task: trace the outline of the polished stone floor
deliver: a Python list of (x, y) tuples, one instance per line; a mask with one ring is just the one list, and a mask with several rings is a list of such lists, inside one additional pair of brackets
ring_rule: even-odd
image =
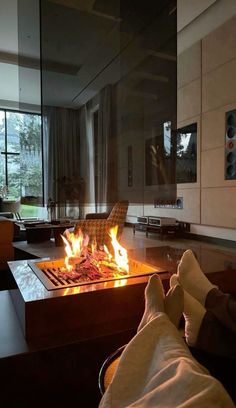
[[(180, 249), (202, 249), (215, 250), (220, 252), (232, 254), (236, 255), (236, 248), (195, 240), (186, 239), (184, 238), (165, 237), (161, 240), (159, 234), (151, 234), (150, 232), (148, 237), (146, 237), (145, 233), (141, 231), (137, 231), (133, 235), (133, 229), (129, 227), (125, 227), (123, 231), (121, 242), (127, 249), (134, 249), (142, 251), (143, 249), (153, 247), (158, 247), (169, 246), (173, 248)], [(14, 243), (15, 248), (26, 252), (38, 257), (60, 257), (64, 255), (64, 247), (56, 247), (54, 241), (52, 240), (40, 243), (36, 243), (28, 244), (27, 241), (19, 241)]]
[(227, 247), (222, 245), (209, 243), (204, 241), (192, 240), (184, 238), (165, 237), (161, 240), (159, 234), (154, 234), (149, 233), (148, 239), (145, 234), (145, 233), (141, 231), (136, 231), (134, 235), (132, 228), (125, 227), (123, 231), (122, 242), (127, 249), (142, 248), (153, 247), (170, 246), (176, 248), (184, 248), (188, 247), (193, 248), (199, 248), (214, 249), (219, 251), (228, 252), (236, 255), (236, 248), (228, 246)]
[[(133, 229), (129, 227), (125, 227), (122, 236), (121, 243), (129, 252), (129, 256), (141, 262), (147, 262), (161, 267), (170, 272), (175, 273), (178, 264), (184, 251), (188, 249), (192, 250), (205, 273), (210, 273), (226, 271), (236, 271), (236, 249), (231, 247), (214, 244), (202, 241), (171, 237), (165, 237), (161, 240), (159, 234), (150, 234), (147, 238), (145, 233), (141, 231), (137, 231), (133, 235)], [(57, 247), (53, 240), (40, 243), (32, 243), (28, 244), (27, 241), (20, 241), (14, 243), (16, 255), (16, 259), (47, 258), (61, 258), (65, 256), (64, 246)]]

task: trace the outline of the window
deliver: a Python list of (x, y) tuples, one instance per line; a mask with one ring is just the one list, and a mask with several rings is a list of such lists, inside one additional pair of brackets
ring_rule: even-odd
[(17, 199), (21, 198), (22, 205), (21, 212), (21, 216), (31, 216), (36, 215), (35, 211), (26, 211), (25, 204), (38, 204), (42, 203), (43, 190), (42, 169), (42, 154), (41, 131), (41, 116), (36, 114), (26, 113), (21, 113), (10, 111), (0, 110), (0, 187), (7, 186), (7, 194), (10, 199)]

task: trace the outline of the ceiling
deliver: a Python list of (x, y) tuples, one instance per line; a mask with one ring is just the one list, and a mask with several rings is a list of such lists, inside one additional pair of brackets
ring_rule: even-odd
[[(108, 83), (114, 84), (123, 81), (129, 81), (129, 85), (138, 93), (149, 95), (153, 100), (157, 92), (168, 84), (168, 67), (171, 63), (176, 62), (175, 26), (174, 19), (169, 17), (174, 12), (173, 1), (159, 0), (151, 0), (138, 2), (132, 1), (102, 0), (78, 1), (52, 0), (50, 1), (42, 1), (41, 37), (42, 41), (42, 63), (43, 104), (50, 105), (61, 105), (75, 108), (85, 103), (95, 95)], [(165, 19), (170, 18), (171, 26)]]
[[(43, 11), (43, 22), (45, 30), (42, 34), (43, 42), (42, 50), (44, 55), (43, 68), (43, 96), (45, 104), (76, 108), (91, 99), (106, 83), (129, 82), (128, 87), (134, 96), (142, 96), (151, 101), (160, 98), (161, 92), (154, 91), (160, 81), (162, 89), (170, 66), (168, 57), (174, 58), (175, 52), (170, 34), (169, 44), (160, 44), (160, 32), (164, 29), (166, 18), (173, 11), (171, 0), (140, 1), (98, 0), (41, 0)], [(40, 85), (41, 77), (39, 67), (40, 44), (39, 39), (39, 12), (37, 8), (38, 0), (0, 0), (0, 103), (2, 107), (18, 108), (20, 89), (20, 101), (36, 109), (40, 109), (41, 90)], [(194, 8), (187, 9), (185, 0), (178, 0), (178, 22), (179, 30), (184, 26), (178, 37), (178, 50), (187, 48), (200, 38), (235, 14), (235, 4), (224, 7), (224, 1), (202, 0)], [(211, 14), (204, 13), (202, 20), (196, 17), (193, 24), (187, 23), (211, 4), (211, 12), (215, 15), (210, 18)]]
[[(39, 17), (38, 0), (18, 0), (18, 10), (16, 1), (0, 0), (3, 5), (4, 12), (1, 18), (1, 33), (6, 35), (0, 37), (0, 72), (3, 64), (4, 79), (0, 99), (4, 99), (3, 87), (12, 99), (14, 94), (9, 90), (14, 82), (15, 101), (19, 98), (22, 103), (40, 105), (41, 95), (44, 105), (60, 106), (77, 108), (92, 98), (108, 83), (113, 84), (121, 83), (126, 86), (131, 94), (153, 100), (159, 99), (164, 88), (168, 87), (171, 70), (171, 64), (176, 63), (176, 49), (175, 0), (148, 0), (144, 1), (116, 0), (41, 0), (41, 31), (39, 24)], [(42, 76), (40, 72), (40, 49), (42, 54)], [(17, 82), (20, 93), (16, 95)], [(39, 82), (42, 81), (42, 96)], [(17, 74), (18, 65), (20, 68)]]

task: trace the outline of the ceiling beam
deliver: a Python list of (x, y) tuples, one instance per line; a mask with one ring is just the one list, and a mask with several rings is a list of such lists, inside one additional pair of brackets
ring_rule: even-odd
[(131, 75), (131, 77), (143, 78), (146, 79), (159, 82), (167, 83), (169, 82), (169, 78), (165, 76), (153, 74), (143, 71), (134, 71)]
[(119, 22), (122, 20), (119, 18), (115, 17), (115, 16), (100, 12), (94, 10), (93, 7), (95, 0), (49, 0), (50, 2), (58, 4), (66, 7), (75, 9), (84, 12), (95, 15), (99, 17), (105, 18), (111, 20), (115, 22)]
[[(0, 63), (6, 63), (14, 65), (19, 65), (17, 66), (34, 69), (40, 70), (40, 58), (33, 58), (25, 56), (18, 54), (9, 53), (0, 51)], [(44, 60), (43, 63), (42, 69), (48, 71), (60, 73), (68, 75), (72, 75), (76, 76), (81, 66), (77, 65), (68, 64), (50, 60)]]
[(147, 55), (150, 56), (150, 55), (157, 58), (166, 60), (175, 62), (177, 61), (177, 57), (174, 55), (173, 55), (166, 53), (156, 51), (152, 49), (148, 49), (147, 51)]
[(140, 91), (128, 90), (127, 89), (127, 93), (132, 95), (140, 97), (149, 99), (158, 100), (158, 99), (157, 95), (156, 95), (152, 93)]

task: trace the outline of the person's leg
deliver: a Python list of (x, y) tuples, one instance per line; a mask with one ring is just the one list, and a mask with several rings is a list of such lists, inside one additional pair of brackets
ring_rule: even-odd
[[(186, 341), (189, 346), (195, 346), (199, 335), (199, 331), (202, 324), (203, 319), (206, 313), (205, 307), (185, 290), (183, 289), (184, 296), (184, 300), (183, 311), (185, 322), (185, 335)], [(175, 274), (170, 277), (170, 287), (175, 287), (178, 283), (178, 276)]]
[(205, 302), (207, 295), (211, 289), (216, 288), (216, 286), (211, 283), (207, 278), (201, 269), (199, 264), (196, 258), (191, 250), (186, 250), (183, 255), (178, 266), (177, 274), (179, 283), (188, 293), (196, 299), (205, 307)]
[(157, 274), (151, 276), (147, 285), (145, 289), (145, 308), (143, 316), (137, 330), (140, 331), (147, 323), (153, 319), (158, 312), (164, 312), (164, 290), (159, 277)]
[[(208, 294), (206, 300), (206, 307), (210, 302), (211, 306), (211, 309), (207, 309), (199, 302), (183, 289), (184, 295), (184, 304), (185, 332), (186, 343), (190, 346), (217, 355), (232, 358), (236, 358), (236, 332), (228, 328), (234, 326), (236, 322), (232, 320), (232, 326), (230, 324), (230, 315), (227, 310), (227, 304), (229, 301), (228, 296), (223, 294), (217, 289), (211, 289)], [(178, 282), (178, 275), (172, 275), (170, 279), (170, 286), (175, 286)], [(225, 302), (224, 307), (221, 308), (216, 301), (220, 292), (221, 301), (219, 300), (220, 305)], [(219, 314), (216, 312), (219, 307)], [(223, 319), (225, 316), (225, 323)]]
[(221, 324), (236, 334), (236, 302), (232, 296), (224, 293), (211, 283), (201, 269), (197, 260), (191, 250), (187, 250), (183, 255), (178, 267), (177, 275), (178, 279), (175, 279), (175, 283), (180, 283), (184, 290), (200, 302), (206, 309), (212, 313)]
[[(213, 289), (209, 291), (206, 297), (205, 306), (207, 310), (211, 311), (213, 315), (217, 318), (218, 321), (236, 335), (236, 302), (234, 298), (230, 295), (222, 292), (218, 289)], [(236, 336), (235, 339), (236, 341)]]
[(216, 355), (222, 356), (233, 359), (236, 359), (236, 333), (221, 323), (217, 317), (208, 309), (203, 318), (198, 334), (195, 344), (189, 344), (197, 348)]
[(145, 289), (145, 308), (143, 316), (139, 325), (137, 331), (141, 330), (145, 325), (155, 317), (156, 313), (161, 312), (166, 312), (171, 322), (177, 327), (178, 327), (180, 319), (182, 315), (183, 307), (183, 291), (179, 284), (173, 285), (169, 290), (166, 296), (165, 296), (163, 287), (159, 276), (156, 274), (151, 276), (147, 285)]
[[(209, 408), (222, 407), (228, 408), (234, 406), (230, 398), (221, 384), (206, 371), (192, 356), (176, 328), (172, 323), (165, 312), (165, 304), (160, 287), (157, 291), (154, 285), (160, 285), (159, 279), (151, 278), (144, 295), (152, 300), (146, 299), (144, 317), (137, 333), (127, 346), (122, 354), (116, 371), (113, 378), (100, 403), (99, 407), (104, 408), (108, 407), (117, 408), (136, 406), (149, 407), (188, 407), (205, 406)], [(179, 291), (174, 288), (171, 292), (172, 301), (168, 305), (170, 313), (176, 309), (175, 293)], [(158, 297), (158, 306), (153, 300)], [(151, 312), (147, 309), (151, 306)]]

